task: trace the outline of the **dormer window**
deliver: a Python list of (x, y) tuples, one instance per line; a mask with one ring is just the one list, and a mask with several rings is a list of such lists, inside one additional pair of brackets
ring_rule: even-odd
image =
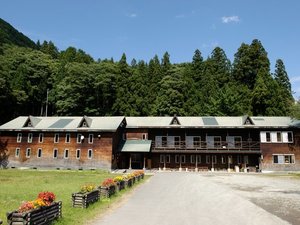
[(243, 125), (254, 125), (254, 123), (250, 117), (249, 116), (245, 116), (247, 117), (244, 117), (244, 120)]
[(84, 116), (80, 122), (78, 126), (79, 128), (83, 127), (81, 128), (89, 128), (91, 126), (92, 120), (92, 119), (86, 116)]
[(170, 124), (171, 125), (180, 125), (180, 123), (177, 117), (175, 116), (174, 116)]

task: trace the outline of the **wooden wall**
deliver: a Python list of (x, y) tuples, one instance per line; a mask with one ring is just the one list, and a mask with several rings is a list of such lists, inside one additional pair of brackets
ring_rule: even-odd
[[(40, 167), (63, 168), (72, 168), (77, 169), (81, 168), (86, 169), (92, 168), (111, 169), (112, 157), (113, 133), (100, 133), (78, 132), (85, 136), (83, 143), (77, 143), (77, 133), (75, 132), (71, 133), (70, 143), (65, 143), (66, 133), (59, 133), (59, 142), (54, 144), (54, 134), (59, 132), (44, 133), (44, 138), (43, 143), (39, 143), (39, 132), (22, 132), (22, 143), (17, 143), (17, 132), (11, 132), (7, 133), (1, 132), (1, 141), (6, 142), (7, 140), (7, 147), (9, 151), (9, 167)], [(28, 143), (27, 136), (28, 138), (28, 133), (33, 133), (33, 138), (32, 143)], [(26, 148), (31, 148), (31, 152), (30, 159), (26, 157)], [(89, 134), (94, 134), (93, 142), (92, 144), (88, 143)], [(37, 154), (38, 148), (42, 148), (42, 157), (38, 159)], [(65, 149), (69, 149), (69, 158), (65, 160), (64, 155)], [(53, 152), (56, 147), (58, 150), (58, 154), (57, 158), (53, 158)], [(81, 149), (81, 155), (79, 159), (76, 158), (76, 150)], [(93, 155), (91, 159), (88, 158), (88, 149), (92, 149)], [(20, 157), (15, 157), (16, 148), (20, 148)]]

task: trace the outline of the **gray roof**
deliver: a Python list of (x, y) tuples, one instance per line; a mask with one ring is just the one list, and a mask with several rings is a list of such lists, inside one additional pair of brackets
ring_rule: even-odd
[[(21, 116), (7, 123), (0, 126), (0, 130), (32, 130), (55, 131), (59, 130), (66, 131), (79, 131), (77, 130), (84, 131), (86, 130), (91, 131), (113, 131), (117, 130), (124, 120), (124, 116), (112, 117), (85, 117), (87, 116), (81, 117), (45, 117)], [(85, 121), (87, 126), (80, 126)], [(28, 121), (32, 122), (28, 127)]]
[[(290, 117), (250, 117), (246, 116), (226, 117), (181, 117), (177, 116), (178, 124), (172, 124), (174, 117), (169, 117), (126, 117), (127, 128), (178, 128), (286, 128), (298, 123)], [(246, 124), (247, 119), (249, 118), (250, 124)]]
[(126, 140), (121, 148), (121, 152), (150, 152), (151, 144), (151, 140)]

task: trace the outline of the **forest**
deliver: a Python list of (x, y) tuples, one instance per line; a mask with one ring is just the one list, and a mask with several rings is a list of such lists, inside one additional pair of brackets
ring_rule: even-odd
[(163, 116), (167, 115), (190, 116), (237, 116), (241, 115), (284, 116), (290, 116), (299, 117), (299, 103), (295, 104), (288, 75), (282, 58), (277, 60), (274, 68), (270, 68), (270, 63), (267, 52), (260, 41), (256, 39), (248, 44), (242, 43), (235, 53), (233, 63), (228, 59), (224, 50), (219, 47), (214, 48), (209, 57), (204, 60), (200, 50), (196, 49), (191, 55), (191, 62), (172, 63), (168, 51), (162, 56), (155, 55), (148, 62), (134, 59), (128, 63), (125, 52), (118, 60), (112, 59), (94, 59), (86, 52), (71, 46), (64, 50), (59, 50), (52, 41), (44, 41), (35, 43), (0, 18), (0, 20), (0, 124), (20, 115), (51, 116), (103, 116), (114, 115), (137, 116)]

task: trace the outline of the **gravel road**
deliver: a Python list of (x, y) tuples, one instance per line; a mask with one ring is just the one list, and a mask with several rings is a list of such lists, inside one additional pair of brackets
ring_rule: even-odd
[(174, 172), (157, 173), (144, 184), (137, 188), (133, 194), (119, 206), (99, 219), (92, 222), (92, 224), (99, 225), (181, 225), (196, 225), (200, 224), (211, 225), (215, 225), (219, 224), (226, 225), (240, 224), (245, 225), (271, 225), (300, 224), (300, 179), (285, 177), (276, 177), (259, 174), (212, 173)]

